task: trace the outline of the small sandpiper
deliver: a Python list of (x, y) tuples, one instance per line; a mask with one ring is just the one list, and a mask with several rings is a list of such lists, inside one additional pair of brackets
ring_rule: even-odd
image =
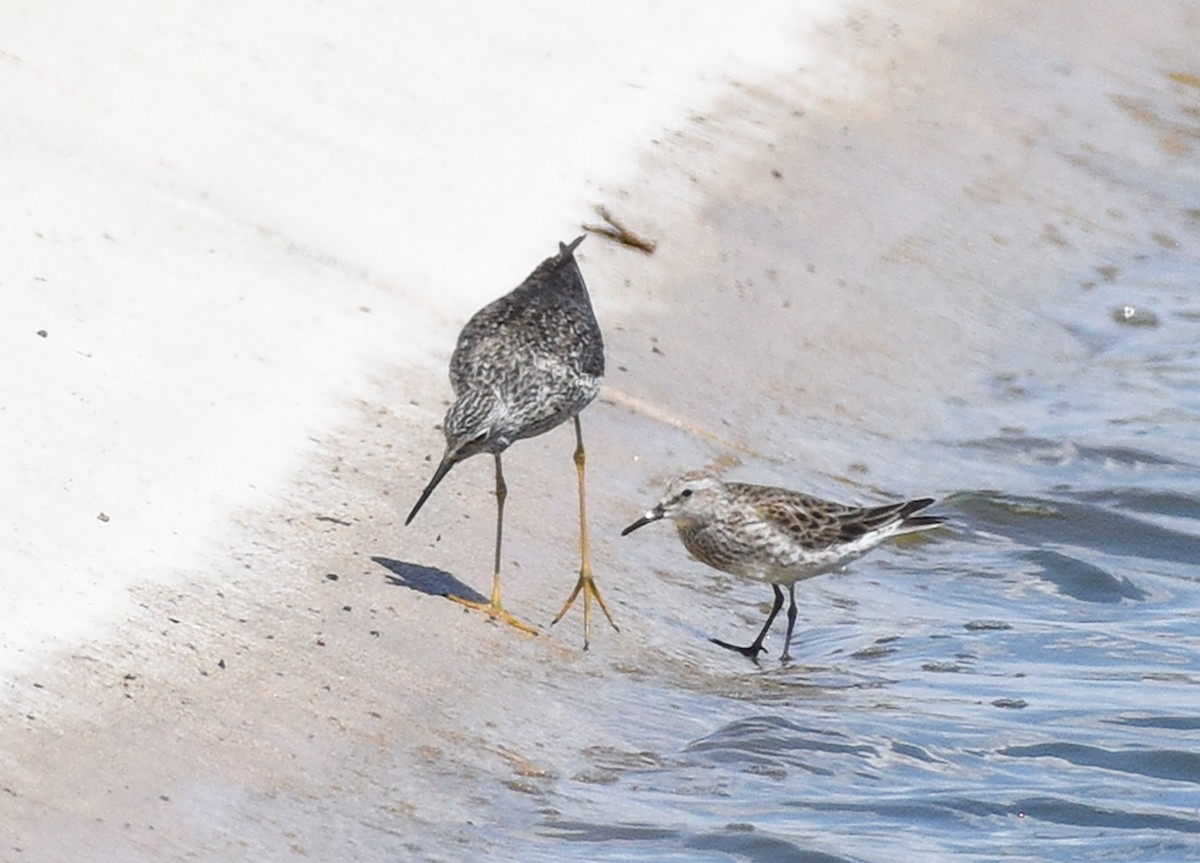
[(725, 482), (711, 476), (690, 474), (671, 481), (662, 500), (621, 532), (623, 536), (651, 522), (670, 517), (685, 547), (698, 560), (721, 571), (771, 584), (775, 602), (761, 631), (749, 646), (738, 646), (713, 638), (713, 643), (755, 659), (764, 649), (763, 642), (783, 603), (782, 584), (787, 586), (789, 595), (788, 624), (781, 660), (787, 661), (796, 617), (795, 582), (838, 569), (890, 537), (932, 528), (945, 521), (939, 517), (913, 515), (934, 503), (931, 497), (870, 507), (847, 506), (777, 487)]

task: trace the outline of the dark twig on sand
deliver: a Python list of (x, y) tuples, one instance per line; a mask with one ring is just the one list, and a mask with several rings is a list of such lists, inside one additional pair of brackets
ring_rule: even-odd
[(603, 225), (583, 224), (583, 230), (603, 236), (622, 244), (638, 250), (648, 255), (653, 254), (657, 246), (657, 241), (644, 239), (631, 231), (614, 217), (604, 205), (597, 205), (594, 210), (607, 224)]

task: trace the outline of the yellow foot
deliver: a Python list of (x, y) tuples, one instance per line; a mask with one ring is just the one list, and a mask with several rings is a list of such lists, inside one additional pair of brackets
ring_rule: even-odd
[(509, 613), (497, 602), (480, 602), (466, 599), (458, 596), (447, 594), (446, 598), (468, 608), (484, 612), (493, 620), (500, 620), (524, 632), (534, 635), (538, 635), (538, 629), (516, 618)]
[(560, 611), (553, 620), (551, 625), (557, 624), (572, 606), (582, 591), (584, 599), (584, 640), (583, 649), (587, 650), (589, 646), (591, 601), (593, 597), (615, 631), (620, 631), (606, 605), (597, 587), (594, 577), (589, 574), (581, 574), (573, 590)]

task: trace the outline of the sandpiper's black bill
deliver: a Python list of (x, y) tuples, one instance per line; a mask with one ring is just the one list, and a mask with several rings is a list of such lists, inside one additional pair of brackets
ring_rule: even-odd
[(404, 522), (407, 527), (411, 522), (431, 494), (449, 471), (454, 464), (444, 457), (439, 464), (433, 476), (427, 485), (410, 513)]
[(627, 535), (633, 531), (645, 525), (661, 519), (664, 515), (663, 511), (661, 506), (657, 506), (632, 523), (621, 531), (621, 536)]

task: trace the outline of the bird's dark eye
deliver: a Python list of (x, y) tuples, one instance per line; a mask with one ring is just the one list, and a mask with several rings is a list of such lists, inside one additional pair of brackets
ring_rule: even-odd
[(680, 496), (682, 498), (687, 498), (693, 495), (693, 489), (688, 488), (681, 491)]

